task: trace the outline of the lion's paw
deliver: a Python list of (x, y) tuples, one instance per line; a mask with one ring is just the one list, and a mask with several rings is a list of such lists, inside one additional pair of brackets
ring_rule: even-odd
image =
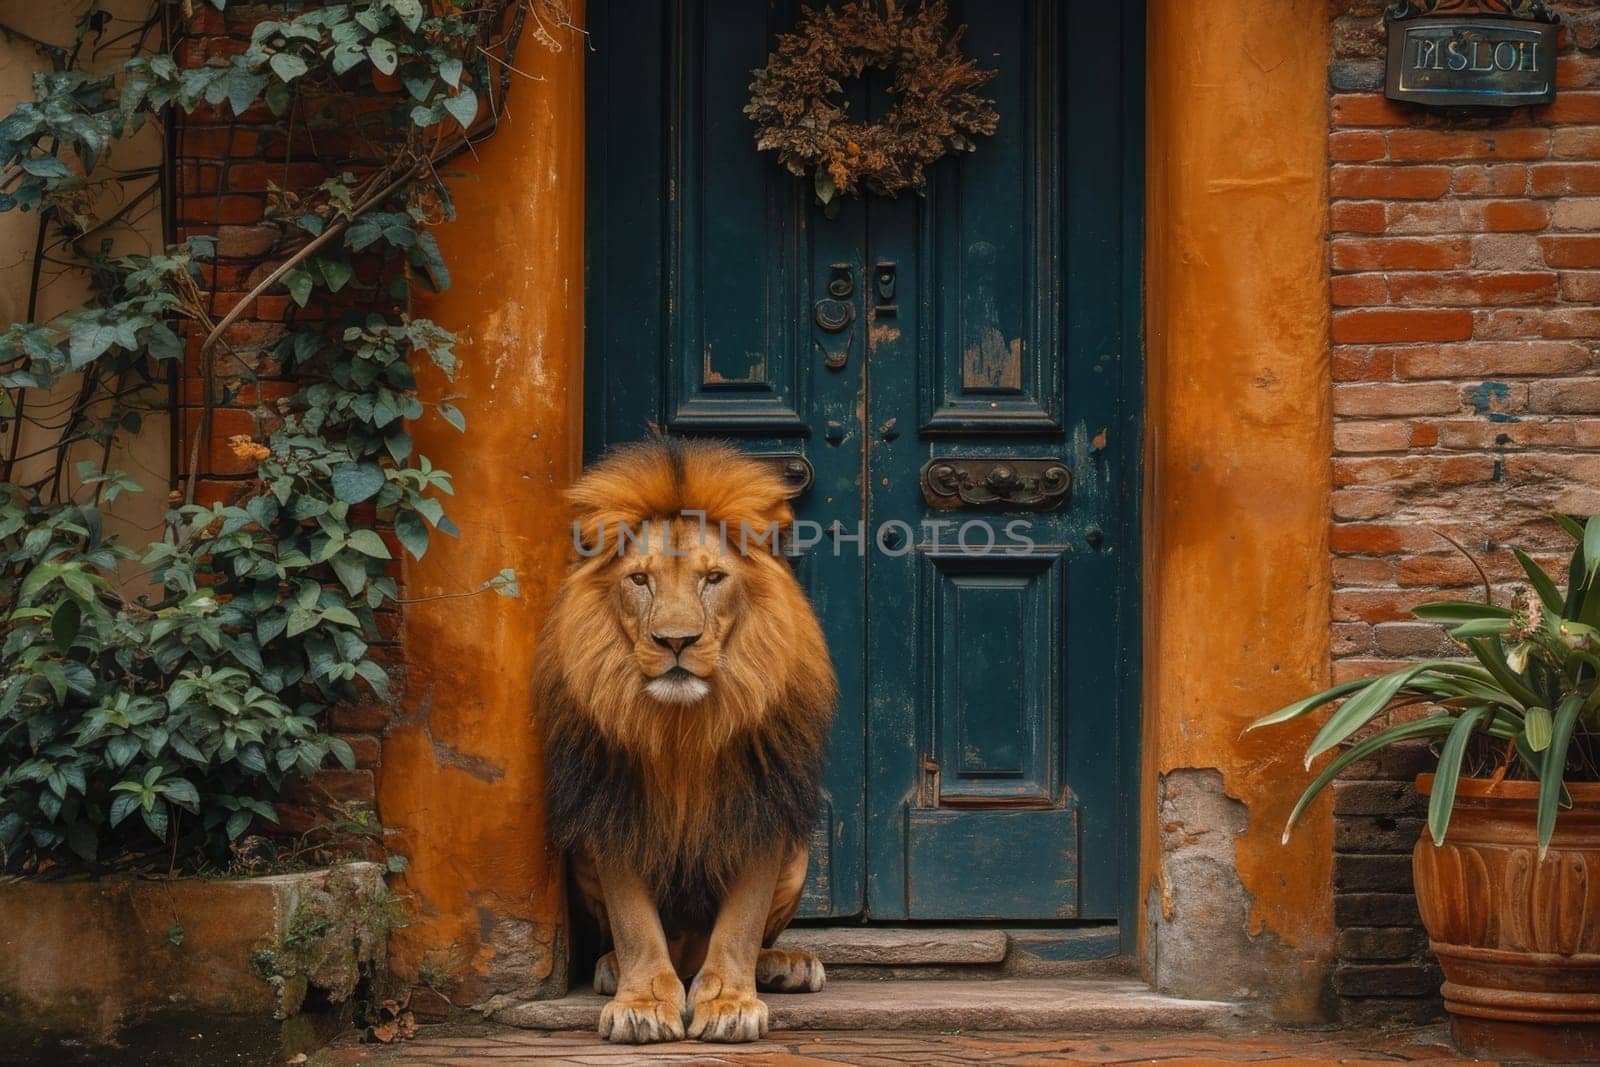
[(712, 972), (703, 971), (692, 983), (689, 996), (692, 1012), (688, 1033), (691, 1038), (716, 1042), (751, 1042), (765, 1036), (768, 1031), (768, 1011), (766, 1005), (751, 992), (731, 988)]
[(813, 952), (795, 949), (768, 948), (761, 951), (756, 966), (756, 984), (759, 991), (782, 993), (817, 992), (823, 988), (825, 977), (824, 965)]
[(612, 1042), (636, 1044), (681, 1040), (684, 1036), (684, 994), (681, 982), (669, 971), (656, 976), (646, 990), (621, 992), (603, 1007), (597, 1031), (601, 1037)]
[(618, 988), (618, 976), (614, 952), (608, 952), (598, 959), (595, 965), (593, 980), (593, 988), (596, 993), (605, 996), (611, 996), (615, 994)]

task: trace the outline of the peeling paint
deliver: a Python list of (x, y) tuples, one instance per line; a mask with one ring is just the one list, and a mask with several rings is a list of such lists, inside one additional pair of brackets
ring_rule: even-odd
[(498, 994), (537, 995), (557, 968), (556, 946), (559, 928), (552, 924), (535, 922), (519, 917), (502, 915), (490, 906), (479, 904), (476, 909), (480, 945), (485, 951), (484, 967), (490, 980), (490, 992)]
[(1508, 384), (1496, 381), (1485, 381), (1474, 387), (1468, 395), (1475, 414), (1487, 416), (1491, 421), (1504, 422), (1519, 421), (1516, 416), (1496, 409), (1501, 406), (1508, 403), (1510, 398), (1510, 388)]
[(967, 349), (963, 355), (962, 383), (964, 388), (999, 388), (1020, 391), (1022, 368), (1022, 342), (1020, 338), (1014, 338), (1007, 342), (996, 328), (984, 326), (979, 328), (979, 339), (976, 345)]
[(1221, 772), (1212, 768), (1179, 768), (1161, 776), (1157, 803), (1161, 858), (1159, 887), (1153, 887), (1145, 910), (1153, 985), (1160, 991), (1182, 996), (1246, 998), (1260, 995), (1268, 986), (1267, 957), (1281, 948), (1270, 932), (1252, 930), (1253, 897), (1242, 883), (1237, 869), (1236, 840), (1248, 829), (1249, 815), (1243, 803), (1225, 792)]

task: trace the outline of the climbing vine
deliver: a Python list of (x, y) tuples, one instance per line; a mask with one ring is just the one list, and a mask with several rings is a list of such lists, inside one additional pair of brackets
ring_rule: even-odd
[[(390, 544), (420, 559), (439, 533), (457, 535), (444, 509), (452, 478), (415, 450), (409, 424), (430, 417), (465, 430), (465, 414), (447, 399), (426, 408), (416, 393), (419, 361), (454, 374), (456, 335), (407, 311), (413, 285), (442, 290), (450, 276), (430, 227), (453, 214), (440, 167), (492, 130), (516, 72), (508, 57), (527, 26), (552, 48), (565, 23), (557, 1), (488, 0), (475, 6), (391, 0), (313, 5), (287, 18), (254, 6), (228, 17), (243, 46), (193, 64), (180, 49), (188, 23), (207, 14), (192, 0), (158, 0), (119, 70), (92, 74), (78, 59), (111, 29), (111, 19), (91, 3), (71, 44), (32, 41), (51, 68), (35, 76), (32, 96), (0, 121), (0, 211), (34, 212), (40, 229), (36, 258), (51, 256), (87, 277), (93, 295), (79, 307), (39, 320), (37, 264), (27, 317), (0, 333), (0, 871), (38, 874), (80, 867), (140, 866), (191, 869), (225, 861), (230, 846), (255, 825), (274, 822), (283, 790), (329, 763), (353, 767), (351, 747), (327, 731), (328, 712), (337, 702), (388, 696), (389, 674), (374, 653), (379, 612), (400, 602)], [(144, 125), (199, 111), (292, 130), (329, 101), (354, 98), (365, 121), (311, 155), (329, 177), (311, 188), (271, 190), (267, 216), (282, 236), (246, 273), (250, 291), (219, 316), (203, 282), (215, 242), (198, 236), (146, 254), (113, 254), (109, 236), (138, 196), (105, 196), (110, 157)], [(196, 500), (196, 474), (214, 400), (260, 385), (253, 366), (232, 349), (230, 328), (267, 296), (286, 296), (296, 310), (271, 355), (297, 388), (277, 404), (271, 432), (233, 436), (227, 446), (255, 475), (225, 503)], [(112, 463), (120, 444), (167, 404), (182, 361), (196, 361), (205, 386), (203, 418), (158, 539), (141, 545), (107, 532), (106, 512), (129, 494), (150, 490)], [(516, 595), (515, 575), (502, 571), (483, 590)]]

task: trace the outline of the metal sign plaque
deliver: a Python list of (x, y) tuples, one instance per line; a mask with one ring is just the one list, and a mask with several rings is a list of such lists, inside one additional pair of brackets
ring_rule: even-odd
[(1485, 18), (1471, 19), (1423, 18), (1391, 21), (1389, 28), (1386, 89), (1388, 99), (1435, 106), (1514, 107), (1548, 103), (1555, 99), (1558, 25), (1546, 22)]

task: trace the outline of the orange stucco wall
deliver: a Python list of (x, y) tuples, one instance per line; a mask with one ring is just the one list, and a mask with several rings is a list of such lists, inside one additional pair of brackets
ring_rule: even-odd
[(1282, 1016), (1315, 1017), (1332, 955), (1331, 816), (1326, 799), (1313, 810), (1287, 846), (1279, 846), (1281, 828), (1305, 778), (1299, 764), (1305, 738), (1283, 730), (1239, 737), (1247, 721), (1325, 683), (1329, 656), (1329, 568), (1326, 526), (1331, 445), (1324, 176), (1326, 169), (1326, 12), (1322, 2), (1150, 0), (1148, 22), (1146, 613), (1141, 901), (1171, 902), (1157, 804), (1164, 775), (1181, 768), (1217, 769), (1226, 795), (1244, 804), (1248, 826), (1232, 843), (1239, 879), (1249, 899), (1249, 933), (1261, 945), (1269, 996)]
[[(455, 976), (454, 1000), (465, 1004), (495, 993), (547, 991), (565, 982), (560, 924), (564, 909), (558, 865), (542, 847), (542, 767), (531, 736), (530, 674), (535, 635), (568, 553), (560, 492), (580, 466), (583, 302), (583, 40), (575, 31), (555, 33), (556, 52), (529, 29), (514, 59), (515, 74), (509, 109), (494, 136), (450, 167), (458, 220), (437, 231), (455, 285), (417, 310), (465, 334), (457, 381), (425, 380), (424, 399), (456, 392), (469, 421), (461, 436), (437, 419), (424, 419), (414, 428), (418, 449), (455, 474), (456, 496), (448, 506), (463, 535), (405, 568), (405, 596), (419, 598), (471, 591), (506, 566), (520, 575), (520, 600), (487, 595), (426, 601), (407, 607), (403, 635), (407, 673), (403, 708), (384, 743), (378, 802), (384, 823), (399, 830), (398, 849), (412, 861), (399, 889), (413, 897), (419, 920), (396, 934), (392, 951), (400, 973), (411, 978), (424, 965)], [(567, 5), (581, 25), (582, 3)]]

